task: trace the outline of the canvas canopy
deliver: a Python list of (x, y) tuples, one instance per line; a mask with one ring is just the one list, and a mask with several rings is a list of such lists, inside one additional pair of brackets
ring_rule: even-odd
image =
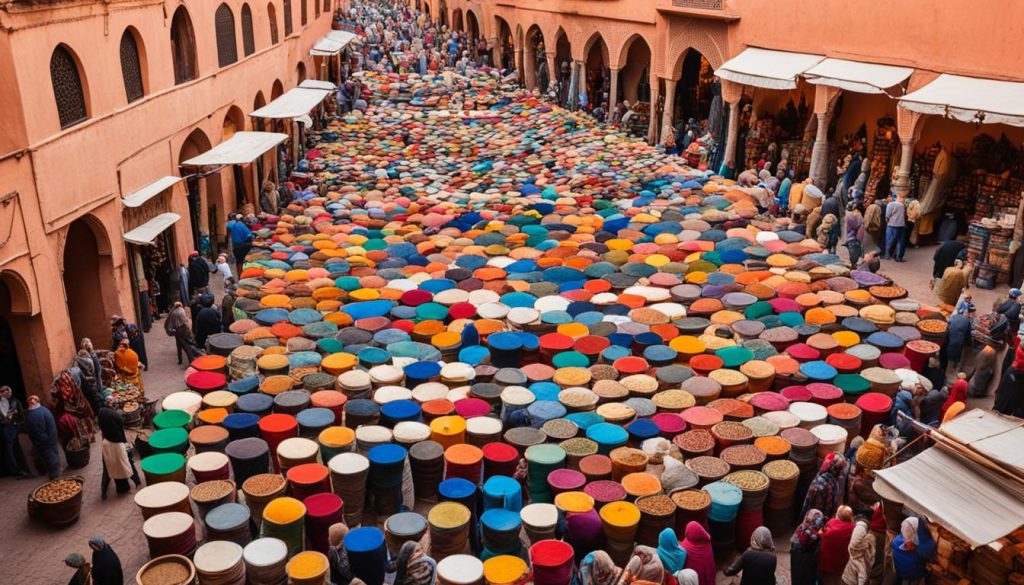
[(939, 115), (966, 122), (985, 123), (1002, 123), (1018, 126), (1024, 126), (1024, 83), (967, 77), (948, 74), (942, 74), (930, 83), (900, 99), (900, 106), (908, 110), (925, 114)]
[(250, 115), (257, 118), (280, 119), (291, 119), (307, 114), (316, 107), (331, 93), (331, 89), (305, 88), (301, 86), (290, 90), (266, 105), (254, 111)]
[(180, 215), (170, 212), (159, 214), (142, 225), (124, 234), (123, 238), (130, 243), (140, 245), (151, 245), (159, 234), (175, 223), (180, 220)]
[(312, 89), (334, 91), (337, 86), (333, 83), (329, 81), (310, 79), (308, 79), (301, 82), (297, 87), (304, 89)]
[(182, 163), (182, 165), (199, 166), (249, 164), (288, 138), (287, 134), (264, 132), (236, 132), (232, 137), (207, 151)]
[(124, 197), (122, 201), (125, 207), (135, 208), (140, 206), (153, 197), (183, 180), (181, 177), (173, 176), (165, 176)]
[(720, 78), (746, 85), (770, 89), (795, 89), (797, 85), (797, 77), (824, 59), (824, 56), (819, 55), (772, 50), (750, 47), (721, 66), (715, 73)]
[(356, 34), (344, 31), (332, 30), (327, 33), (319, 40), (314, 45), (310, 52), (313, 56), (329, 56), (336, 55), (355, 39)]
[(830, 86), (861, 93), (885, 93), (889, 89), (900, 85), (910, 77), (914, 70), (910, 68), (892, 66), (839, 59), (827, 58), (802, 74), (810, 83)]

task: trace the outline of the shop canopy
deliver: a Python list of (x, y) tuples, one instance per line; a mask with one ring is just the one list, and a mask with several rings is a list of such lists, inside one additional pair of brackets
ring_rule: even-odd
[[(986, 545), (1003, 537), (1024, 525), (1024, 485), (993, 471), (939, 443), (906, 462), (876, 472), (875, 490), (884, 498), (900, 503), (938, 523), (975, 547)], [(1020, 471), (1024, 462), (1020, 447), (1024, 442), (1024, 420), (976, 409), (965, 413), (940, 427), (940, 431), (981, 454), (1001, 468)]]
[(1018, 126), (1024, 126), (1024, 83), (967, 77), (948, 74), (942, 74), (930, 83), (919, 89), (906, 95), (900, 101), (900, 106), (908, 110), (925, 114), (940, 115), (965, 122), (988, 123), (1002, 123)]
[(264, 132), (236, 132), (232, 137), (209, 150), (180, 164), (184, 166), (203, 166), (249, 164), (288, 138), (288, 134)]
[(345, 31), (333, 30), (327, 33), (319, 40), (315, 44), (309, 53), (313, 56), (332, 56), (337, 54), (356, 38), (356, 34)]
[(133, 208), (141, 206), (150, 199), (183, 180), (181, 177), (173, 176), (165, 176), (150, 184), (124, 197), (122, 201), (125, 207)]
[(809, 83), (836, 87), (841, 89), (855, 92), (880, 94), (891, 88), (901, 85), (914, 72), (912, 68), (899, 67), (839, 59), (827, 58), (808, 70), (803, 75)]
[(249, 115), (257, 118), (280, 119), (290, 119), (309, 114), (310, 111), (316, 107), (331, 93), (331, 89), (319, 89), (298, 87), (290, 90), (266, 105), (254, 111)]
[(142, 225), (124, 234), (123, 239), (130, 243), (140, 245), (151, 245), (159, 234), (175, 223), (180, 220), (180, 215), (171, 212), (167, 212), (159, 215), (148, 221)]
[(797, 85), (797, 77), (823, 60), (824, 56), (819, 55), (772, 50), (750, 47), (724, 64), (714, 73), (720, 78), (746, 85), (770, 89), (795, 89)]
[(331, 91), (335, 90), (337, 87), (333, 82), (321, 80), (308, 79), (301, 82), (298, 87), (304, 89), (326, 90)]

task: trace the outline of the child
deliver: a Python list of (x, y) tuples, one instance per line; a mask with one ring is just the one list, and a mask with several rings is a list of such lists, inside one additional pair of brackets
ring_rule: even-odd
[(216, 265), (216, 269), (217, 273), (221, 275), (224, 280), (232, 278), (232, 273), (230, 265), (225, 254), (220, 254), (217, 259)]

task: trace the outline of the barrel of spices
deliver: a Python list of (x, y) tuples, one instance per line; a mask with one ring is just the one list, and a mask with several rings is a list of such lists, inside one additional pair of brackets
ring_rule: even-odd
[(183, 428), (176, 427), (154, 431), (149, 437), (149, 444), (150, 448), (154, 454), (171, 453), (185, 454), (189, 447), (188, 437), (190, 433)]
[(586, 476), (578, 471), (564, 468), (551, 471), (548, 475), (547, 480), (553, 494), (556, 496), (565, 492), (577, 491), (583, 488), (587, 480)]
[(710, 431), (716, 442), (716, 452), (719, 453), (726, 448), (736, 445), (743, 445), (753, 443), (753, 431), (748, 427), (741, 423), (733, 421), (723, 421), (713, 426)]
[(352, 429), (342, 426), (331, 426), (321, 430), (317, 438), (320, 448), (320, 461), (329, 462), (334, 456), (344, 452), (348, 452), (352, 451), (355, 445), (355, 433)]
[(559, 515), (556, 505), (544, 503), (534, 503), (526, 506), (520, 511), (520, 515), (528, 542), (532, 544), (540, 541), (554, 538)]
[(220, 540), (234, 542), (242, 546), (247, 545), (252, 539), (252, 520), (249, 508), (241, 504), (232, 502), (219, 505), (211, 509), (206, 515), (204, 522), (206, 529), (206, 541)]
[(223, 427), (216, 425), (202, 425), (191, 430), (188, 435), (188, 439), (197, 454), (211, 451), (218, 452), (223, 452), (229, 440), (229, 432)]
[(363, 425), (355, 429), (356, 443), (356, 452), (366, 455), (373, 448), (380, 445), (391, 444), (394, 440), (394, 435), (392, 429), (381, 425)]
[(331, 484), (329, 470), (326, 466), (316, 463), (305, 463), (290, 468), (286, 474), (289, 495), (303, 501), (308, 497), (315, 494), (331, 492)]
[(743, 470), (730, 473), (722, 481), (739, 487), (742, 492), (742, 500), (740, 509), (744, 511), (760, 511), (763, 507), (769, 492), (769, 479), (762, 471)]
[(506, 443), (498, 442), (492, 442), (485, 445), (481, 448), (483, 463), (483, 478), (489, 478), (496, 476), (513, 476), (521, 458), (519, 451), (514, 447)]
[(525, 456), (528, 466), (530, 498), (532, 502), (550, 503), (553, 499), (553, 494), (547, 481), (550, 472), (564, 467), (566, 456), (565, 451), (557, 445), (549, 444), (540, 444), (529, 447), (526, 451)]
[(534, 543), (529, 550), (529, 557), (533, 572), (533, 584), (538, 585), (567, 585), (572, 581), (574, 564), (574, 551), (572, 546), (565, 542), (556, 540), (542, 540)]
[(285, 473), (293, 467), (307, 463), (316, 463), (319, 452), (319, 447), (317, 443), (309, 439), (294, 437), (284, 440), (278, 444), (277, 451), (277, 463), (281, 473)]
[(501, 440), (501, 436), (503, 428), (502, 422), (497, 418), (489, 416), (478, 416), (466, 420), (466, 441), (471, 445), (482, 448), (484, 445)]
[(321, 390), (313, 393), (310, 397), (310, 402), (312, 406), (320, 408), (325, 408), (331, 411), (334, 415), (334, 419), (331, 425), (341, 425), (344, 417), (344, 406), (348, 399), (343, 393), (333, 390)]
[(431, 549), (431, 555), (434, 559), (439, 561), (448, 556), (461, 553), (466, 550), (470, 529), (470, 521), (472, 514), (469, 508), (457, 502), (442, 502), (433, 507), (428, 514)]
[(251, 413), (236, 412), (225, 417), (220, 425), (228, 430), (229, 436), (229, 440), (233, 441), (245, 438), (259, 438), (259, 416)]
[(605, 536), (606, 550), (618, 566), (624, 566), (632, 551), (639, 524), (641, 513), (635, 504), (625, 501), (613, 501), (602, 506), (599, 512), (602, 522), (602, 528)]
[(675, 522), (675, 527), (677, 534), (684, 534), (686, 526), (690, 521), (696, 521), (707, 529), (708, 523), (707, 517), (711, 503), (710, 493), (697, 489), (675, 490), (670, 496), (676, 507)]
[(288, 555), (287, 545), (278, 538), (259, 538), (246, 545), (243, 551), (243, 558), (246, 568), (246, 577), (249, 585), (278, 585), (287, 579), (286, 566)]
[(409, 450), (409, 459), (412, 475), (416, 499), (431, 499), (437, 495), (437, 485), (442, 481), (444, 470), (444, 448), (436, 441), (426, 440), (413, 445)]
[(712, 537), (712, 545), (718, 548), (732, 547), (735, 541), (735, 530), (736, 520), (743, 497), (741, 489), (730, 483), (719, 481), (707, 485), (703, 488), (711, 497), (711, 505), (708, 516), (709, 524), (709, 531)]
[(195, 552), (194, 561), (199, 582), (205, 585), (246, 585), (246, 569), (243, 559), (243, 547), (236, 543), (227, 541), (211, 541), (199, 547)]
[(558, 443), (566, 453), (566, 467), (570, 469), (581, 471), (580, 468), (581, 461), (586, 457), (596, 454), (598, 450), (598, 444), (593, 440), (581, 437), (575, 437)]
[(809, 430), (823, 423), (827, 420), (827, 411), (826, 407), (810, 402), (794, 402), (790, 404), (788, 411), (800, 419), (799, 427)]
[(768, 497), (765, 503), (765, 517), (771, 529), (783, 529), (789, 526), (793, 516), (794, 500), (800, 475), (800, 471), (797, 465), (791, 461), (781, 460), (767, 463), (763, 468), (763, 473), (769, 478), (769, 490)]
[(236, 500), (237, 494), (237, 490), (234, 482), (230, 480), (212, 480), (197, 484), (190, 492), (190, 499), (195, 503), (199, 518), (204, 519), (208, 512), (212, 509), (225, 503), (232, 503)]
[(206, 408), (196, 413), (195, 420), (197, 425), (220, 425), (230, 412), (223, 408)]
[(736, 445), (727, 448), (722, 451), (720, 458), (727, 463), (732, 471), (745, 470), (759, 470), (763, 465), (766, 460), (766, 453), (754, 445)]
[(169, 585), (190, 585), (194, 583), (196, 578), (196, 568), (189, 558), (179, 555), (165, 555), (153, 559), (142, 566), (136, 574), (135, 582), (141, 585), (147, 585), (151, 583), (165, 583)]
[(447, 448), (444, 454), (445, 464), (445, 479), (460, 477), (475, 483), (480, 483), (483, 475), (483, 451), (478, 447), (468, 444), (456, 444)]
[(520, 534), (522, 523), (519, 511), (513, 511), (502, 508), (493, 508), (484, 512), (480, 517), (480, 523), (483, 548), (483, 555), (488, 557), (503, 554), (519, 555), (521, 549)]
[(164, 410), (153, 417), (153, 424), (156, 429), (177, 428), (184, 428), (188, 429), (192, 423), (192, 415), (183, 410), (175, 409), (173, 410)]
[(431, 440), (439, 443), (446, 448), (452, 445), (465, 442), (466, 420), (460, 416), (455, 415), (435, 418), (430, 424), (431, 432)]
[(641, 516), (636, 536), (636, 541), (641, 544), (657, 548), (659, 534), (666, 528), (673, 528), (676, 514), (676, 503), (668, 496), (660, 494), (640, 497), (636, 501), (636, 506), (640, 510)]
[[(262, 439), (267, 443), (271, 453), (276, 455), (278, 452), (278, 446), (284, 441), (290, 438), (298, 437), (298, 424), (293, 416), (285, 414), (270, 414), (260, 419), (259, 427)], [(274, 456), (273, 458), (274, 470), (280, 470), (278, 457)]]
[(579, 463), (579, 469), (587, 478), (588, 482), (603, 480), (607, 480), (611, 479), (612, 465), (611, 459), (608, 456), (600, 454), (594, 454), (583, 457)]
[(781, 437), (772, 435), (768, 436), (758, 437), (754, 442), (754, 446), (765, 453), (766, 461), (784, 460), (789, 457), (791, 446), (788, 441)]
[(143, 532), (147, 541), (150, 558), (154, 558), (164, 555), (175, 554), (190, 557), (195, 549), (197, 542), (194, 518), (190, 515), (180, 512), (165, 512), (153, 516), (145, 521), (143, 525)]
[(589, 482), (583, 489), (584, 493), (593, 498), (595, 502), (594, 507), (599, 510), (605, 505), (609, 503), (623, 500), (627, 497), (627, 493), (624, 487), (620, 483), (609, 480), (598, 480)]
[(861, 425), (859, 432), (861, 437), (867, 438), (874, 426), (878, 424), (885, 424), (891, 412), (893, 401), (891, 397), (880, 393), (868, 392), (859, 397), (855, 404), (862, 410)]
[(262, 524), (263, 512), (266, 505), (271, 501), (283, 495), (287, 487), (287, 483), (284, 477), (278, 474), (263, 473), (251, 476), (241, 485), (246, 504), (250, 510), (254, 521)]
[(398, 511), (402, 504), (402, 497), (401, 490), (405, 464), (408, 452), (403, 446), (393, 444), (377, 445), (367, 455), (370, 464), (367, 485), (378, 514), (383, 515), (389, 515)]
[(158, 514), (174, 511), (188, 514), (192, 513), (189, 498), (190, 491), (187, 485), (177, 482), (164, 482), (148, 486), (139, 490), (134, 497), (134, 501), (140, 510), (144, 520), (148, 519)]
[(598, 423), (589, 427), (586, 431), (586, 436), (598, 444), (598, 454), (609, 455), (615, 448), (623, 446), (629, 441), (629, 433), (622, 427), (618, 425), (610, 423)]
[(610, 452), (609, 457), (612, 463), (611, 478), (614, 481), (621, 481), (623, 477), (631, 473), (641, 472), (645, 470), (649, 462), (649, 456), (643, 451), (628, 447), (618, 447)]
[(343, 511), (344, 503), (335, 493), (325, 492), (308, 496), (303, 501), (307, 511), (305, 523), (306, 541), (306, 548), (326, 553), (329, 545), (328, 532), (331, 525), (343, 522)]
[(161, 403), (161, 407), (164, 411), (173, 410), (182, 410), (192, 416), (199, 411), (202, 404), (202, 396), (194, 392), (183, 391), (172, 393), (165, 397)]
[(251, 393), (239, 397), (236, 407), (236, 412), (252, 414), (262, 417), (270, 413), (273, 407), (273, 398), (267, 394), (259, 393)]
[(847, 431), (847, 436), (844, 447), (844, 451), (848, 448), (854, 437), (856, 437), (860, 432), (862, 421), (862, 412), (859, 406), (846, 403), (839, 403), (828, 406), (828, 411), (829, 415), (828, 422), (833, 425), (841, 427)]
[(362, 521), (364, 502), (366, 498), (366, 487), (370, 464), (369, 460), (364, 456), (357, 453), (342, 453), (332, 458), (327, 464), (330, 471), (332, 489), (345, 503), (345, 523), (350, 526), (359, 525)]
[(818, 437), (806, 429), (797, 427), (781, 431), (780, 436), (790, 442), (791, 446), (790, 455), (790, 460), (797, 464), (801, 469), (801, 473), (813, 473), (817, 471), (817, 457)]
[(523, 456), (528, 448), (534, 445), (538, 445), (546, 442), (547, 437), (541, 430), (530, 427), (517, 427), (506, 430), (503, 436), (503, 441), (515, 447), (519, 452)]
[(709, 430), (701, 429), (693, 429), (684, 432), (674, 437), (673, 442), (687, 459), (695, 457), (712, 455), (716, 446), (716, 441), (714, 436)]
[(330, 568), (328, 558), (322, 552), (314, 551), (303, 551), (291, 558), (287, 563), (285, 569), (289, 585), (323, 585), (329, 582)]
[(817, 457), (822, 460), (830, 453), (837, 453), (842, 454), (847, 443), (848, 433), (846, 429), (840, 426), (832, 424), (822, 424), (810, 430), (818, 438)]
[(316, 439), (320, 433), (334, 423), (335, 414), (330, 410), (325, 408), (307, 408), (295, 416), (299, 427), (300, 436), (309, 439)]
[(455, 554), (447, 557), (437, 563), (437, 585), (484, 585), (484, 564), (478, 557), (466, 554)]
[(173, 482), (186, 483), (186, 461), (183, 455), (176, 453), (160, 453), (143, 458), (140, 465), (144, 474), (147, 486), (163, 482)]
[(502, 508), (519, 513), (523, 505), (523, 497), (521, 483), (509, 476), (493, 476), (484, 483), (481, 490), (483, 498), (483, 509)]
[(306, 507), (301, 501), (288, 497), (278, 497), (268, 503), (263, 510), (260, 536), (278, 538), (287, 544), (290, 557), (297, 554), (303, 550), (305, 542), (304, 537), (304, 523), (306, 512)]
[(529, 568), (525, 560), (513, 555), (500, 555), (483, 561), (484, 581), (486, 585), (513, 585), (524, 582), (529, 573)]
[(685, 465), (691, 469), (698, 477), (698, 486), (702, 487), (720, 480), (731, 471), (729, 464), (719, 458), (710, 456), (700, 456), (691, 458), (685, 460)]
[(236, 483), (243, 484), (248, 478), (261, 473), (267, 473), (270, 468), (269, 448), (266, 442), (259, 438), (251, 437), (232, 441), (225, 447), (225, 452), (229, 459)]
[(427, 529), (427, 519), (417, 512), (403, 512), (389, 516), (385, 521), (384, 528), (387, 547), (391, 556), (396, 558), (402, 546), (407, 542), (419, 542), (426, 533)]
[(345, 426), (355, 429), (362, 425), (367, 425), (376, 424), (379, 418), (379, 414), (380, 406), (371, 400), (365, 399), (351, 399), (344, 405), (345, 421)]

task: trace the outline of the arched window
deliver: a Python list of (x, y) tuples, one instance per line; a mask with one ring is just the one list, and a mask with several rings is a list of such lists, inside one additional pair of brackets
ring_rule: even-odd
[(270, 35), (272, 44), (277, 44), (279, 39), (278, 36), (278, 23), (276, 17), (276, 10), (274, 5), (272, 2), (267, 5), (268, 16), (270, 29)]
[(195, 79), (197, 75), (197, 59), (194, 32), (190, 18), (185, 7), (181, 6), (176, 11), (172, 20), (171, 32), (172, 52), (175, 77), (175, 85)]
[(301, 25), (304, 26), (308, 23), (308, 0), (301, 0)]
[(320, 4), (318, 0), (313, 0), (314, 10), (314, 19), (318, 19), (320, 15)]
[(216, 11), (215, 16), (215, 25), (219, 66), (222, 67), (229, 65), (237, 61), (237, 45), (235, 29), (235, 24), (232, 11), (227, 4), (221, 4)]
[(291, 4), (291, 0), (283, 0), (284, 18), (284, 29), (286, 37), (291, 35), (293, 31), (292, 8)]
[(127, 100), (130, 103), (144, 97), (144, 88), (139, 50), (135, 36), (131, 29), (126, 29), (122, 36), (120, 44), (120, 58), (123, 78)]
[(330, 12), (330, 0), (323, 0), (323, 12), (327, 13)]
[(242, 23), (243, 45), (244, 55), (249, 56), (255, 52), (255, 48), (252, 17), (252, 11), (248, 4), (243, 4), (242, 11)]
[(52, 54), (50, 64), (51, 79), (62, 130), (88, 119), (88, 115), (81, 75), (76, 61), (70, 51), (64, 45), (59, 45)]

